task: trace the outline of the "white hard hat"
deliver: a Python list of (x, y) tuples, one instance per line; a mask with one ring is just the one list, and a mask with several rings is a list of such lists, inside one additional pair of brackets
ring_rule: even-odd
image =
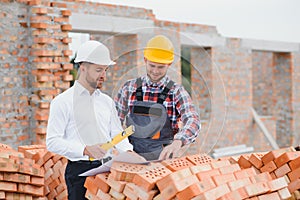
[(83, 62), (87, 62), (100, 65), (113, 65), (116, 63), (115, 62), (111, 60), (110, 55), (109, 49), (103, 44), (97, 41), (91, 40), (86, 42), (81, 45), (77, 52), (76, 58), (74, 62), (77, 63)]

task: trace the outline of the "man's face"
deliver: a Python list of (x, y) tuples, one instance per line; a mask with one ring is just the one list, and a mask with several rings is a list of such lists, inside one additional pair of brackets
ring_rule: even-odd
[(99, 88), (99, 86), (101, 86), (104, 81), (106, 77), (106, 72), (108, 68), (108, 66), (94, 64), (88, 63), (86, 69), (86, 82), (91, 86), (89, 87), (95, 88)]
[(151, 81), (157, 83), (155, 82), (159, 82), (166, 74), (168, 69), (171, 64), (163, 64), (152, 62), (146, 59), (145, 58), (146, 68), (147, 74)]

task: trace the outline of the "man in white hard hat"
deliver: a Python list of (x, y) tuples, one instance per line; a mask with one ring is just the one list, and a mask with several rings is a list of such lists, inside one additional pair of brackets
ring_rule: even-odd
[[(116, 111), (115, 105), (112, 99), (97, 89), (97, 85), (103, 82), (106, 76), (106, 72), (110, 65), (116, 64), (111, 60), (108, 48), (101, 43), (96, 41), (87, 41), (78, 50), (75, 62), (79, 64), (80, 75), (73, 86), (53, 99), (51, 103), (47, 129), (46, 143), (48, 150), (68, 158), (68, 163), (65, 172), (65, 176), (68, 192), (68, 199), (77, 200), (85, 199), (86, 188), (83, 186), (86, 178), (78, 175), (93, 168), (98, 167), (108, 160), (107, 151), (101, 148), (101, 144), (111, 140), (115, 135), (122, 131), (122, 127)], [(122, 151), (131, 151), (133, 148), (126, 138), (115, 147)], [(92, 162), (90, 158), (95, 158)]]

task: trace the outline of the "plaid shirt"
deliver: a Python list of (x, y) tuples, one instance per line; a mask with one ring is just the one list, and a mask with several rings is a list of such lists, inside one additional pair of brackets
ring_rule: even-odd
[[(194, 142), (199, 133), (201, 127), (199, 115), (198, 115), (192, 102), (191, 98), (186, 90), (182, 86), (175, 83), (168, 93), (168, 95), (163, 104), (167, 109), (167, 114), (171, 121), (171, 125), (173, 130), (174, 135), (174, 139), (180, 139), (184, 144), (188, 144)], [(133, 79), (126, 82), (120, 90), (115, 98), (116, 107), (120, 118), (123, 124), (128, 112), (132, 110), (133, 104), (136, 100), (136, 91), (137, 87), (136, 80), (138, 79)], [(157, 83), (152, 83), (150, 79), (146, 76), (143, 76), (142, 79), (143, 101), (157, 102), (158, 97), (169, 81), (169, 77), (165, 76), (164, 78)], [(181, 121), (183, 126), (179, 129), (179, 121)]]

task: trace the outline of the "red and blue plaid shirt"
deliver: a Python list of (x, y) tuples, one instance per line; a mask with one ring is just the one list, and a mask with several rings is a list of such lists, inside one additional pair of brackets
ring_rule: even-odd
[[(200, 120), (199, 116), (193, 104), (190, 96), (186, 90), (182, 86), (175, 83), (168, 93), (168, 95), (163, 104), (167, 109), (167, 114), (171, 121), (171, 125), (173, 130), (174, 135), (174, 139), (178, 139), (182, 141), (185, 145), (194, 142), (199, 133), (201, 127)], [(122, 123), (123, 123), (128, 113), (132, 111), (133, 104), (136, 100), (136, 91), (137, 87), (136, 80), (138, 79), (133, 79), (126, 82), (120, 90), (115, 98), (116, 107), (120, 118)], [(166, 76), (161, 80), (157, 83), (153, 83), (147, 76), (143, 76), (142, 79), (143, 101), (157, 102), (158, 96), (166, 86), (170, 79)], [(179, 121), (182, 121), (182, 126), (179, 130)]]

